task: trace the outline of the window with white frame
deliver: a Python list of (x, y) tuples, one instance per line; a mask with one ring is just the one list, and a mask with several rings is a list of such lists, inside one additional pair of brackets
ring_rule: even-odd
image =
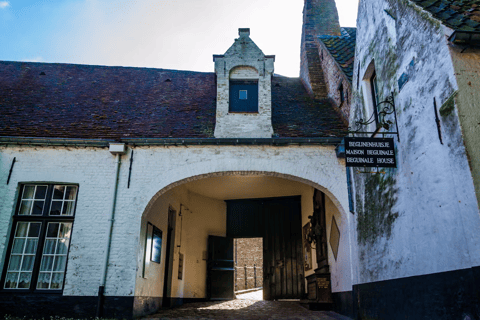
[(374, 61), (372, 60), (366, 69), (363, 79), (363, 84), (365, 101), (370, 110), (369, 109), (369, 114), (363, 116), (373, 120), (371, 130), (375, 130), (382, 120), (380, 119), (379, 106), (379, 98), (378, 81)]
[(13, 220), (13, 227), (8, 248), (8, 254), (5, 261), (5, 265), (2, 275), (2, 288), (6, 290), (13, 289), (58, 291), (63, 289), (66, 267), (78, 190), (78, 186), (74, 185), (52, 184), (25, 184), (21, 186), (18, 204)]

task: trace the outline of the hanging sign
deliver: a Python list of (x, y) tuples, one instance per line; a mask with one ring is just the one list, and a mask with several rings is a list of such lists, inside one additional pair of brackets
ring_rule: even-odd
[(393, 138), (379, 138), (349, 137), (345, 137), (345, 151), (346, 167), (396, 167), (395, 152)]

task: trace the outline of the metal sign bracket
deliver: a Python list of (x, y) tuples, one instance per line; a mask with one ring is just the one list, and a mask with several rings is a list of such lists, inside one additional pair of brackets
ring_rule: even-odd
[[(348, 133), (353, 135), (358, 134), (368, 134), (374, 137), (378, 134), (387, 135), (396, 135), (399, 143), (400, 141), (396, 111), (394, 97), (394, 91), (384, 101), (380, 102), (376, 105), (376, 110), (378, 110), (378, 117), (375, 112), (370, 116), (368, 120), (361, 119), (355, 122), (356, 127), (361, 127), (357, 130), (353, 130), (349, 127)], [(371, 132), (363, 131), (363, 127), (372, 124), (373, 122), (377, 122), (377, 126), (375, 131)], [(388, 131), (394, 124), (396, 131)], [(382, 128), (387, 130), (383, 132), (379, 132)], [(391, 119), (393, 116), (393, 120)]]

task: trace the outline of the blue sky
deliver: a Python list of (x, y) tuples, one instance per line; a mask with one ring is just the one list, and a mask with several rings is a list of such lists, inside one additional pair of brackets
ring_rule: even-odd
[[(147, 67), (202, 71), (213, 71), (212, 54), (223, 54), (238, 35), (238, 27), (250, 27), (251, 37), (266, 54), (276, 54), (275, 72), (287, 76), (298, 76), (303, 0), (151, 0), (131, 1), (117, 0), (113, 1), (101, 0), (0, 0), (0, 60), (49, 62)], [(354, 27), (358, 0), (336, 0), (341, 26)]]

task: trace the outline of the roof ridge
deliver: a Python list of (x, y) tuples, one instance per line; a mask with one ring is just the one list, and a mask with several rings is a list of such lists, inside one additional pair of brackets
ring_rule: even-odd
[(124, 69), (151, 70), (173, 72), (183, 72), (205, 74), (214, 74), (214, 72), (197, 71), (189, 70), (169, 69), (150, 67), (145, 67), (123, 66), (119, 66), (97, 65), (85, 64), (69, 63), (47, 62), (40, 62), (20, 61), (0, 60), (0, 64), (20, 64), (41, 65), (52, 66), (56, 65), (74, 67), (93, 67), (97, 68), (120, 69)]

